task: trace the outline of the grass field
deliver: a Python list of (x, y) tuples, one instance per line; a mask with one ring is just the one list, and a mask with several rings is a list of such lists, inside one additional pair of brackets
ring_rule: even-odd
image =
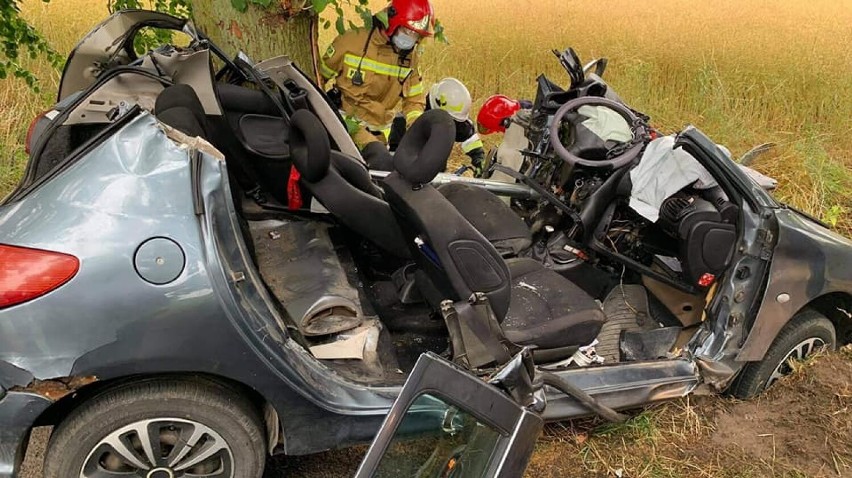
[[(852, 0), (758, 0), (746, 3), (739, 0), (652, 0), (639, 4), (629, 0), (588, 1), (542, 0), (489, 0), (484, 2), (434, 1), (438, 16), (445, 25), (451, 44), (428, 44), (423, 71), (429, 81), (455, 75), (469, 86), (477, 104), (493, 92), (528, 98), (534, 94), (534, 77), (543, 72), (561, 84), (567, 80), (549, 50), (573, 45), (584, 60), (603, 55), (611, 59), (606, 77), (623, 98), (650, 116), (657, 127), (672, 133), (692, 123), (739, 155), (758, 143), (776, 142), (775, 150), (757, 160), (756, 168), (781, 180), (777, 196), (828, 221), (848, 235), (852, 234), (852, 53)], [(26, 64), (41, 77), (43, 93), (35, 94), (17, 80), (0, 81), (0, 196), (10, 190), (19, 178), (25, 158), (22, 145), (30, 119), (51, 103), (59, 75), (37, 59)], [(59, 52), (67, 52), (93, 24), (107, 14), (103, 0), (55, 0), (49, 4), (28, 0), (23, 2), (26, 17), (44, 32)], [(331, 40), (332, 31), (321, 34), (321, 44)]]

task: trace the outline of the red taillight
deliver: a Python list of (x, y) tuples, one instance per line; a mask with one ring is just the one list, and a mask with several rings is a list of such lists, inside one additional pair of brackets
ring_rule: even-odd
[(72, 278), (79, 269), (79, 260), (73, 256), (55, 252), (11, 246), (0, 245), (0, 309), (21, 303), (41, 296), (57, 288)]
[(49, 110), (41, 113), (35, 117), (29, 126), (26, 137), (25, 146), (25, 150), (28, 155), (31, 154), (32, 140), (32, 136), (38, 123), (41, 119), (45, 117)]

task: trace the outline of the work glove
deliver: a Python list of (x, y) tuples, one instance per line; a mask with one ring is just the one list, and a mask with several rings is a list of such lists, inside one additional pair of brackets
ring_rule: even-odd
[(328, 97), (333, 107), (338, 110), (342, 109), (343, 104), (342, 101), (342, 91), (335, 86), (325, 93)]
[(478, 178), (482, 177), (485, 157), (485, 153), (483, 148), (477, 148), (467, 153), (471, 160), (471, 165), (474, 173), (474, 177)]
[(394, 117), (388, 139), (388, 149), (392, 152), (396, 150), (402, 139), (407, 129), (405, 117), (399, 114)]

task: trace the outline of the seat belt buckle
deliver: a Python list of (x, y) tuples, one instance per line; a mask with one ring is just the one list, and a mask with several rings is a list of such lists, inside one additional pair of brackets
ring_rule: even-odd
[(264, 204), (268, 202), (262, 191), (259, 185), (257, 185), (250, 190), (245, 192), (245, 196), (252, 199), (259, 204)]

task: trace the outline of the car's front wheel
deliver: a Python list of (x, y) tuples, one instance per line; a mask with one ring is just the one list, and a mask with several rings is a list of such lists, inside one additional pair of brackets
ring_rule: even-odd
[(747, 364), (730, 389), (730, 393), (739, 398), (750, 398), (760, 393), (769, 387), (780, 378), (792, 372), (791, 361), (803, 360), (821, 351), (836, 349), (836, 333), (833, 324), (823, 315), (813, 309), (805, 309), (796, 314), (780, 332), (773, 343), (762, 361)]
[(176, 478), (185, 477), (258, 478), (262, 477), (265, 461), (265, 443), (263, 423), (255, 407), (231, 388), (213, 381), (200, 379), (184, 380), (167, 379), (131, 382), (98, 395), (72, 412), (54, 431), (49, 441), (44, 468), (46, 478), (96, 478), (121, 477)]

